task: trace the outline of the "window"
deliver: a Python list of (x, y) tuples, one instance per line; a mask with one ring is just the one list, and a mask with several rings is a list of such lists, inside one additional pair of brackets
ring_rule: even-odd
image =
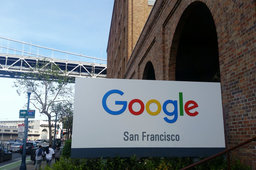
[(155, 2), (155, 0), (148, 0), (148, 5), (149, 5), (153, 6)]

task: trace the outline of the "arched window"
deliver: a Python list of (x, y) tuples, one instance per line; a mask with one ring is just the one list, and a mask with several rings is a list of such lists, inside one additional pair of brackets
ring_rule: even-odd
[(153, 66), (151, 62), (150, 61), (146, 64), (143, 75), (143, 79), (152, 80), (156, 80), (155, 75), (154, 67)]

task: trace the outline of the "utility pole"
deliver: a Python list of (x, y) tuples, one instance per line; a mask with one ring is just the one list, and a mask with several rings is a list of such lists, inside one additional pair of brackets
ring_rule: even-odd
[(28, 89), (27, 93), (28, 95), (27, 111), (27, 114), (26, 114), (24, 122), (25, 126), (24, 134), (23, 145), (22, 160), (20, 168), (20, 170), (24, 170), (28, 169), (26, 167), (26, 144), (27, 140), (28, 128), (28, 116), (29, 108), (30, 98), (32, 91), (31, 93), (31, 89)]

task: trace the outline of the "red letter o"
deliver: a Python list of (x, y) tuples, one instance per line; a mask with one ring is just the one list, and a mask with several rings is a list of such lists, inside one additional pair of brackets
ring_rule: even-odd
[[(143, 113), (144, 109), (144, 104), (141, 100), (137, 99), (132, 99), (134, 100), (131, 100), (128, 106), (128, 108), (131, 114), (135, 115), (139, 115)], [(134, 103), (139, 103), (141, 108), (140, 109), (140, 110), (136, 112), (137, 111), (134, 111), (132, 107)]]

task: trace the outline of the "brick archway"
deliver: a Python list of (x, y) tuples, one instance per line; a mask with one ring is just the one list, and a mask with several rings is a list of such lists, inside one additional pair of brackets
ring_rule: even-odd
[(143, 79), (152, 80), (156, 80), (155, 75), (155, 71), (153, 65), (150, 61), (148, 61), (145, 67), (143, 74)]
[(169, 77), (176, 80), (185, 81), (208, 81), (206, 82), (220, 81), (219, 59), (218, 48), (217, 36), (215, 24), (211, 13), (207, 6), (201, 2), (194, 2), (187, 7), (183, 13), (176, 28), (171, 49), (170, 60), (170, 65), (171, 69)]

